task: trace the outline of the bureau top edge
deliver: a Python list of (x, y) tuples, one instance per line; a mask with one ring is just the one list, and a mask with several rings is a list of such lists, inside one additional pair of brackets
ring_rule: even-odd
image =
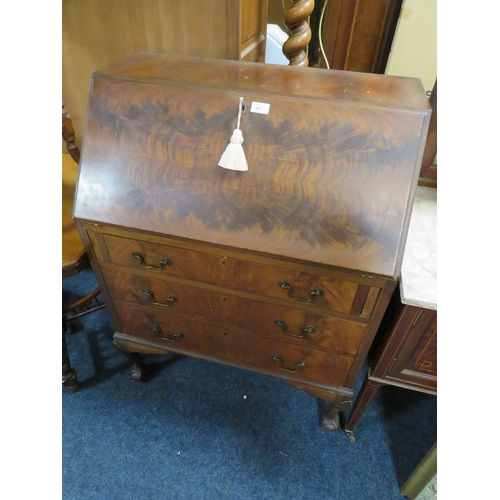
[(167, 85), (181, 85), (203, 87), (230, 91), (275, 93), (292, 97), (331, 100), (347, 103), (352, 103), (389, 109), (408, 109), (418, 112), (430, 112), (430, 106), (421, 81), (416, 78), (394, 76), (316, 68), (307, 68), (197, 57), (175, 56), (146, 53), (139, 53), (119, 63), (96, 71), (92, 74), (92, 79), (115, 79)]

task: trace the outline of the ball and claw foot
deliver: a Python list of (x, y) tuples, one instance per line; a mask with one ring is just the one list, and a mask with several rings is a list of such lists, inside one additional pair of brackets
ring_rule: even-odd
[(323, 415), (321, 426), (322, 428), (331, 432), (336, 432), (338, 431), (340, 427), (339, 420), (339, 413), (337, 412), (331, 412), (333, 413)]
[(143, 359), (139, 354), (133, 353), (128, 354), (129, 359), (131, 359), (133, 363), (133, 367), (130, 373), (130, 379), (136, 382), (144, 382), (146, 378), (146, 367), (145, 363)]
[(79, 389), (79, 383), (75, 372), (73, 369), (69, 369), (69, 372), (65, 375), (63, 374), (62, 382), (65, 387), (68, 391), (73, 393), (78, 391)]
[(144, 364), (139, 364), (135, 362), (133, 368), (130, 373), (130, 379), (136, 382), (141, 382), (145, 381), (145, 368)]
[(138, 353), (133, 353), (129, 352), (126, 348), (119, 343), (114, 340), (113, 344), (116, 349), (124, 355), (127, 359), (133, 363), (133, 367), (130, 373), (129, 378), (134, 381), (139, 382), (144, 382), (146, 379), (146, 367), (143, 357)]

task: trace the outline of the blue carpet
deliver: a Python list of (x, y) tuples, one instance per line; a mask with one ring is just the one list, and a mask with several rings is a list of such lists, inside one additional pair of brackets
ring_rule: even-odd
[[(356, 442), (352, 444), (343, 433), (330, 433), (319, 428), (316, 398), (292, 388), (282, 380), (197, 359), (177, 355), (147, 356), (146, 360), (151, 377), (146, 383), (132, 382), (128, 376), (132, 364), (112, 346), (113, 331), (107, 310), (103, 309), (75, 321), (66, 337), (71, 361), (80, 381), (80, 391), (71, 394), (63, 387), (62, 406), (62, 490), (64, 500), (108, 499), (113, 500), (189, 499), (246, 500), (404, 500), (398, 490), (436, 440), (436, 397), (392, 387), (382, 388), (355, 430)], [(63, 280), (63, 304), (89, 291), (96, 285), (90, 268), (76, 276)], [(361, 375), (355, 387), (358, 391), (362, 381)]]

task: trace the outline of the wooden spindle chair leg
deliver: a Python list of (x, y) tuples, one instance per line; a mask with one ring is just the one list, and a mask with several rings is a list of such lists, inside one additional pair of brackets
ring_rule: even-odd
[(62, 108), (62, 136), (66, 144), (68, 152), (75, 162), (79, 165), (80, 159), (80, 152), (75, 142), (75, 134), (72, 122), (69, 114), (66, 110), (63, 103)]
[(66, 324), (63, 320), (62, 329), (62, 382), (69, 392), (76, 392), (79, 388), (79, 383), (77, 378), (76, 373), (72, 367), (71, 367), (68, 353), (65, 335), (67, 328)]

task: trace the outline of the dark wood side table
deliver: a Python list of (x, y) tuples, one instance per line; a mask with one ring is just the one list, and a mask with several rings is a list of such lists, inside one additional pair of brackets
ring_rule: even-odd
[(378, 389), (384, 385), (392, 385), (437, 395), (437, 315), (436, 270), (436, 189), (425, 187), (418, 187), (410, 225), (401, 274), (401, 279), (390, 302), (370, 352), (368, 372), (345, 426), (345, 431), (349, 438), (354, 441), (353, 431), (364, 412), (377, 393)]

